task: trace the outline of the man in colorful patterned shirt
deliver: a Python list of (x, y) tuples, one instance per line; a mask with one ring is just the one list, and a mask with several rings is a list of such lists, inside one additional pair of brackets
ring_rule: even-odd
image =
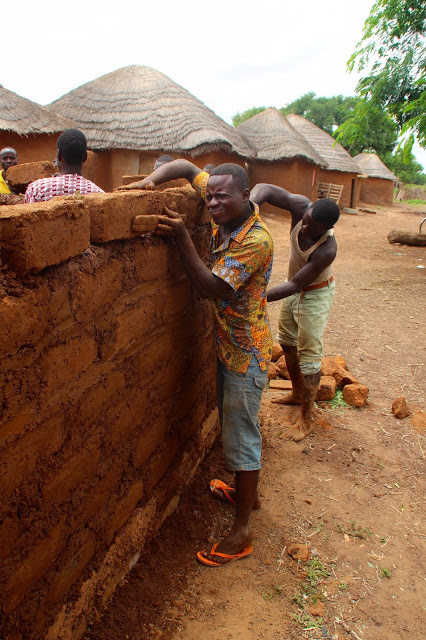
[(56, 163), (61, 175), (36, 180), (28, 185), (25, 195), (25, 203), (30, 203), (47, 201), (57, 196), (73, 195), (77, 193), (84, 195), (91, 193), (103, 193), (103, 191), (94, 183), (81, 176), (83, 164), (87, 158), (87, 142), (85, 136), (81, 131), (74, 129), (68, 129), (59, 136), (57, 143), (57, 148)]
[(166, 181), (183, 177), (189, 180), (205, 200), (212, 217), (212, 240), (211, 269), (206, 266), (198, 255), (186, 227), (178, 214), (166, 208), (158, 226), (158, 233), (166, 235), (174, 235), (188, 275), (199, 294), (205, 298), (212, 298), (217, 348), (217, 395), (225, 461), (230, 469), (235, 472), (235, 489), (217, 480), (211, 482), (212, 492), (236, 506), (236, 516), (231, 532), (208, 552), (198, 552), (197, 559), (207, 566), (219, 566), (232, 560), (241, 558), (252, 553), (252, 535), (249, 519), (252, 508), (259, 508), (257, 489), (260, 468), (261, 438), (258, 415), (263, 391), (267, 381), (267, 369), (272, 350), (272, 339), (266, 310), (266, 288), (270, 278), (273, 258), (273, 244), (269, 231), (260, 218), (257, 206), (250, 202), (248, 176), (243, 168), (234, 164), (224, 164), (213, 169), (210, 175), (186, 160), (176, 160), (159, 168), (141, 182), (133, 183), (124, 188), (149, 188)]

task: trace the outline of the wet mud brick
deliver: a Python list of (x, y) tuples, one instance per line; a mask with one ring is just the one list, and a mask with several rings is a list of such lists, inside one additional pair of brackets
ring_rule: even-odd
[[(140, 215), (135, 217), (133, 225), (132, 230), (140, 234), (156, 231), (158, 224), (159, 220), (159, 216), (155, 215)], [(182, 214), (181, 217), (185, 223), (186, 218), (186, 214)]]
[(81, 199), (68, 198), (56, 198), (48, 202), (42, 203), (14, 205), (2, 208), (0, 214), (0, 245), (3, 264), (7, 264), (18, 276), (39, 272), (49, 266), (60, 264), (70, 258), (79, 255), (90, 246), (90, 222), (88, 210)]
[[(92, 243), (100, 244), (116, 240), (133, 238), (142, 233), (152, 231), (156, 228), (158, 216), (163, 214), (164, 205), (179, 213), (185, 213), (188, 208), (188, 202), (184, 194), (177, 190), (171, 192), (145, 191), (137, 191), (117, 192), (102, 194), (93, 194), (83, 197), (88, 207), (90, 218), (90, 235)], [(133, 228), (136, 218), (143, 216), (144, 223), (146, 230)], [(151, 224), (146, 220), (150, 215), (154, 218)]]
[(52, 162), (48, 161), (40, 161), (36, 162), (26, 163), (16, 165), (7, 169), (7, 180), (10, 186), (11, 190), (20, 193), (24, 193), (28, 185), (32, 182), (38, 179), (52, 177), (58, 170)]

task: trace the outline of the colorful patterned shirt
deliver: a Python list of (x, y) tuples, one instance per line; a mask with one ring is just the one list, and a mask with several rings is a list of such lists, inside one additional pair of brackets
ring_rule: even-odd
[(25, 203), (30, 203), (47, 201), (57, 196), (73, 195), (77, 193), (84, 195), (92, 193), (105, 193), (96, 184), (78, 174), (64, 174), (66, 175), (55, 176), (48, 178), (43, 178), (35, 181), (29, 184), (25, 193)]
[[(253, 355), (257, 358), (260, 368), (266, 370), (272, 354), (272, 339), (267, 312), (266, 290), (271, 274), (273, 259), (273, 242), (267, 227), (260, 218), (257, 205), (250, 202), (253, 214), (218, 247), (219, 227), (212, 221), (212, 237), (211, 260), (212, 273), (229, 284), (233, 291), (229, 297), (213, 298), (213, 306), (217, 352), (219, 358), (228, 369), (242, 373), (246, 372)], [(202, 172), (194, 179), (193, 186), (205, 200), (209, 173)]]

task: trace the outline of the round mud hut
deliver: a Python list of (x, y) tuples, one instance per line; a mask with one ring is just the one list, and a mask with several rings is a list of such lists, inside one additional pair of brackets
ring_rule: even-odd
[(86, 134), (89, 148), (96, 152), (96, 168), (94, 181), (105, 190), (110, 190), (122, 184), (122, 176), (146, 175), (151, 172), (158, 155), (167, 154), (174, 158), (188, 158), (201, 168), (210, 163), (217, 165), (226, 162), (235, 162), (244, 166), (246, 160), (254, 156), (254, 152), (233, 127), (229, 125), (185, 89), (157, 70), (144, 66), (134, 65), (119, 69), (78, 87), (49, 105), (54, 112), (73, 119)]
[[(270, 108), (254, 116), (237, 126), (236, 130), (256, 152), (256, 158), (250, 162), (249, 172), (251, 185), (262, 182), (271, 183), (284, 188), (293, 193), (300, 193), (312, 199), (316, 198), (320, 167), (325, 168), (327, 164), (304, 137), (303, 138), (277, 109)], [(264, 205), (262, 209), (271, 212), (282, 211), (271, 205)]]
[(391, 205), (393, 201), (393, 190), (394, 184), (398, 179), (379, 158), (375, 153), (362, 153), (352, 158), (357, 165), (362, 176), (360, 179), (360, 199), (363, 203), (379, 205)]
[(0, 148), (11, 147), (17, 151), (20, 163), (48, 160), (52, 161), (56, 155), (56, 144), (58, 136), (65, 130), (77, 126), (74, 122), (67, 118), (53, 112), (47, 108), (29, 100), (11, 91), (0, 85)]
[(320, 173), (319, 177), (320, 183), (335, 185), (341, 185), (343, 188), (339, 202), (339, 207), (356, 207), (358, 198), (359, 187), (357, 179), (359, 172), (359, 168), (350, 155), (334, 138), (313, 123), (299, 115), (295, 114), (288, 114), (286, 117), (288, 121), (310, 144), (326, 163), (326, 167), (320, 169)]

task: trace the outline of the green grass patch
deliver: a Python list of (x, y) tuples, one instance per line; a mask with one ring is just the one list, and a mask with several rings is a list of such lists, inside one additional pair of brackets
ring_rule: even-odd
[(426, 204), (426, 200), (416, 199), (417, 198), (413, 199), (403, 200), (402, 202), (415, 205), (424, 204)]
[(334, 397), (330, 400), (326, 401), (327, 405), (332, 409), (339, 409), (351, 407), (345, 401), (343, 397), (343, 393), (341, 389), (337, 389)]

